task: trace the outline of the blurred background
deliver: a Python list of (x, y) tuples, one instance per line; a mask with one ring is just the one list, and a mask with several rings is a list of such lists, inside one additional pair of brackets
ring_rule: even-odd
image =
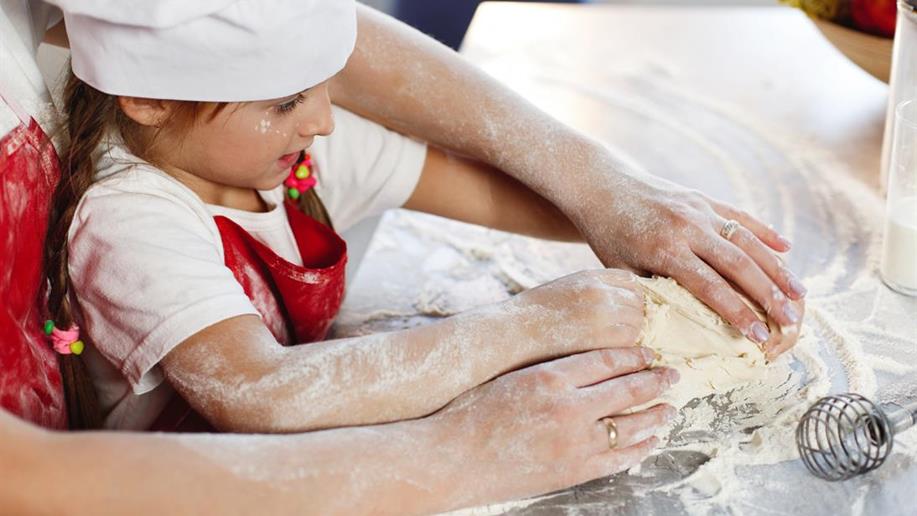
[[(481, 0), (363, 0), (364, 3), (386, 12), (430, 35), (454, 49), (458, 48), (476, 9)], [(627, 4), (686, 5), (776, 5), (778, 0), (558, 0), (554, 3), (594, 3)]]

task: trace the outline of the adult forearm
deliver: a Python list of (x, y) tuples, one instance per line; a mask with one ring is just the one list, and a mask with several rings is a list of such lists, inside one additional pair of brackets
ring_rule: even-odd
[(358, 11), (359, 31), (356, 49), (344, 71), (336, 77), (331, 91), (335, 102), (397, 130), (481, 160), (515, 177), (568, 213), (575, 208), (585, 182), (583, 176), (598, 163), (612, 158), (605, 148), (545, 113), (446, 47), (402, 24), (362, 5)]
[(447, 153), (436, 147), (430, 146), (421, 177), (411, 197), (403, 207), (407, 209), (419, 211), (491, 228), (539, 238), (575, 242), (582, 242), (582, 236), (574, 225), (558, 208), (517, 180), (482, 162)]
[[(443, 461), (430, 468), (434, 453), (441, 458), (446, 441), (439, 428), (424, 420), (360, 429), (346, 429), (287, 436), (233, 436), (108, 433), (49, 433), (30, 427), (16, 439), (16, 463), (3, 463), (11, 468), (0, 489), (0, 511), (4, 514), (65, 514), (76, 515), (133, 514), (142, 515), (183, 514), (408, 514), (432, 512), (452, 508), (456, 502), (449, 494), (459, 477), (458, 461)], [(0, 447), (11, 448), (12, 442), (1, 442)], [(9, 449), (0, 451), (8, 459)]]

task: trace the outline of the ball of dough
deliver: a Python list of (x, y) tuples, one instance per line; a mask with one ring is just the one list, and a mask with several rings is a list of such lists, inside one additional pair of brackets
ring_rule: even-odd
[[(655, 365), (674, 367), (681, 375), (681, 380), (665, 393), (664, 397), (653, 404), (663, 401), (680, 408), (693, 399), (715, 393), (723, 393), (752, 381), (763, 379), (767, 360), (760, 346), (746, 338), (705, 304), (671, 278), (640, 279), (645, 295), (646, 320), (640, 343), (656, 352), (657, 358)], [(762, 320), (766, 321), (764, 312), (750, 304)]]

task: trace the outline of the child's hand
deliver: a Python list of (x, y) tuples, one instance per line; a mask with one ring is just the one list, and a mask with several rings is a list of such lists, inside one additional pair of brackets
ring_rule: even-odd
[(540, 355), (554, 356), (603, 348), (634, 346), (644, 326), (644, 301), (643, 292), (633, 274), (622, 270), (607, 269), (581, 272), (570, 275), (521, 293), (502, 305), (510, 319), (509, 324), (519, 326), (519, 332), (533, 341), (542, 345)]
[[(448, 493), (462, 498), (453, 502), (456, 507), (522, 497), (553, 491), (619, 472), (637, 464), (652, 451), (659, 441), (653, 435), (675, 415), (675, 408), (662, 404), (633, 414), (622, 415), (627, 409), (655, 399), (678, 380), (678, 372), (668, 368), (646, 369), (654, 358), (650, 351), (638, 348), (600, 350), (562, 358), (507, 374), (462, 395), (430, 419), (447, 434), (440, 436), (445, 463), (461, 463)], [(602, 419), (610, 416), (617, 431), (614, 440)]]

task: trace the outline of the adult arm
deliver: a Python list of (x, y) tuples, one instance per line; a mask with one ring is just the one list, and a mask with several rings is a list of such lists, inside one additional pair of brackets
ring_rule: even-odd
[(423, 212), (504, 231), (540, 238), (571, 242), (583, 242), (582, 236), (569, 219), (554, 205), (517, 180), (482, 162), (459, 156), (430, 146), (418, 184), (403, 208)]
[[(582, 241), (582, 237), (570, 220), (554, 205), (515, 179), (482, 162), (462, 157), (430, 146), (418, 185), (404, 207), (411, 209), (500, 230), (541, 238), (565, 241)], [(765, 346), (768, 357), (772, 359), (791, 348), (798, 341), (799, 325), (784, 326), (779, 332), (772, 332)], [(790, 301), (801, 317), (805, 310), (803, 301)]]
[(399, 423), (283, 436), (141, 434), (103, 432), (49, 433), (20, 422), (0, 409), (0, 465), (13, 473), (0, 482), (0, 513), (7, 514), (262, 514), (409, 514), (428, 513), (540, 494), (609, 475), (637, 464), (657, 443), (652, 435), (674, 415), (672, 407), (660, 405), (634, 414), (617, 415), (618, 446), (609, 450), (608, 435), (599, 420), (656, 398), (677, 379), (677, 374), (667, 369), (645, 370), (654, 357), (644, 349), (630, 348), (584, 353), (517, 371), (468, 392), (433, 417)]
[[(484, 162), (512, 176), (562, 210), (582, 234), (605, 265), (673, 277), (758, 343), (769, 339), (768, 330), (739, 298), (737, 287), (759, 304), (782, 326), (798, 326), (800, 315), (790, 301), (802, 299), (806, 289), (775, 255), (791, 247), (779, 234), (747, 213), (655, 177), (629, 170), (602, 145), (561, 123), (435, 41), (373, 9), (360, 5), (358, 9), (359, 33), (355, 52), (343, 71), (333, 80), (332, 101), (395, 129)], [(718, 234), (727, 219), (737, 219), (743, 226), (730, 241)], [(564, 163), (564, 174), (545, 173), (545, 163)]]

